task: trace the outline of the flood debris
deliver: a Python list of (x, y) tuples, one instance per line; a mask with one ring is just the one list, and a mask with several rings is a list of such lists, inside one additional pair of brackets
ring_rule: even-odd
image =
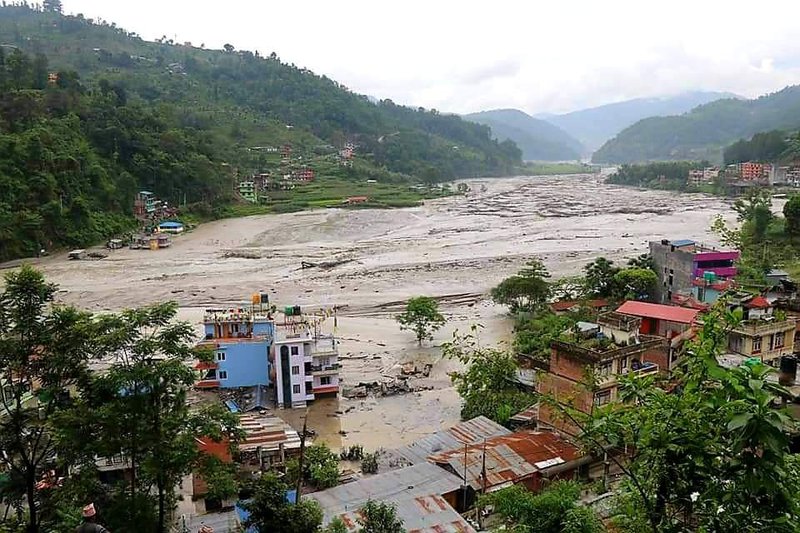
[(353, 387), (345, 387), (341, 394), (348, 399), (366, 398), (370, 396), (381, 397), (420, 392), (435, 389), (431, 386), (416, 386), (409, 383), (408, 376), (397, 376), (390, 381), (385, 381), (381, 382), (375, 381), (366, 383), (362, 382)]

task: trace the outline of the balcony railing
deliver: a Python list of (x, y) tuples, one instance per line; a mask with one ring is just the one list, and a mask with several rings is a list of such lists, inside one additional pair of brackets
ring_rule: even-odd
[(732, 331), (749, 336), (753, 336), (761, 334), (793, 330), (796, 326), (796, 321), (792, 319), (784, 320), (772, 320), (757, 319), (742, 322)]
[(340, 369), (341, 365), (337, 363), (336, 364), (326, 365), (325, 366), (319, 365), (312, 365), (311, 368), (312, 374), (317, 375), (321, 375), (337, 373)]
[(652, 363), (643, 363), (643, 366), (637, 369), (627, 369), (620, 373), (611, 373), (605, 376), (599, 377), (598, 382), (599, 385), (607, 385), (617, 380), (620, 376), (632, 373), (638, 376), (644, 376), (657, 373), (659, 372), (659, 365)]

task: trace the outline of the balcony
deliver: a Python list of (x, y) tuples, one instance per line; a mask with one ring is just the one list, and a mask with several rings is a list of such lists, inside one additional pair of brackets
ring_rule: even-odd
[(211, 361), (199, 361), (194, 367), (195, 370), (201, 370), (199, 371), (208, 370), (214, 370), (218, 369), (218, 363)]
[(321, 376), (338, 374), (341, 367), (341, 365), (337, 363), (333, 364), (327, 365), (326, 366), (318, 365), (311, 365), (311, 371), (313, 376)]
[(204, 379), (195, 383), (195, 387), (201, 389), (220, 388), (220, 381), (215, 379)]
[(314, 394), (323, 394), (334, 393), (338, 394), (339, 390), (339, 384), (331, 385), (319, 386), (312, 388)]
[(768, 319), (757, 319), (743, 322), (733, 329), (733, 332), (750, 337), (758, 336), (789, 331), (794, 331), (797, 322), (793, 319), (782, 320)]
[(612, 373), (598, 378), (598, 386), (606, 386), (615, 384), (620, 376), (632, 373), (638, 377), (642, 377), (655, 374), (659, 372), (659, 365), (654, 363), (644, 362), (640, 368), (634, 370), (628, 369), (621, 373)]

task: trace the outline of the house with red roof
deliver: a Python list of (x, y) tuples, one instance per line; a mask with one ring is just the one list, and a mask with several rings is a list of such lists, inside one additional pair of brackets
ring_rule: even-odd
[(550, 303), (550, 308), (552, 312), (558, 315), (562, 315), (571, 312), (576, 311), (582, 308), (587, 308), (596, 313), (608, 310), (609, 302), (604, 299), (593, 299), (589, 300), (564, 300)]
[(728, 335), (728, 349), (733, 352), (748, 357), (757, 357), (766, 362), (771, 361), (794, 352), (797, 318), (780, 313), (776, 313), (773, 304), (761, 294), (755, 294), (740, 293), (731, 296), (729, 307), (732, 311), (738, 311), (742, 313), (742, 322), (730, 331)]
[(690, 308), (635, 301), (626, 301), (617, 309), (617, 313), (641, 318), (639, 333), (647, 335), (654, 335), (670, 339), (681, 334), (690, 328), (692, 324), (696, 319), (700, 310)]

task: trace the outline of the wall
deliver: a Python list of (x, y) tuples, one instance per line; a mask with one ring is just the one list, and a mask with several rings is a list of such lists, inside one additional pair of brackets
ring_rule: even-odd
[[(278, 403), (285, 408), (296, 406), (302, 406), (306, 405), (308, 395), (312, 394), (310, 390), (306, 393), (305, 353), (303, 340), (299, 339), (294, 342), (283, 342), (275, 345), (275, 359), (278, 365), (278, 372), (276, 376), (276, 383), (279, 383), (278, 393)], [(282, 376), (288, 375), (292, 406), (285, 405), (284, 401), (285, 395)], [(288, 365), (283, 369), (283, 353), (288, 350)], [(296, 374), (292, 374), (292, 367), (297, 366), (300, 373)], [(299, 393), (294, 392), (294, 385), (299, 385), (300, 389)], [(296, 353), (292, 354), (292, 348), (296, 348)]]
[(248, 340), (246, 341), (220, 342), (220, 348), (214, 351), (223, 351), (226, 355), (225, 361), (218, 361), (217, 377), (221, 371), (227, 371), (227, 380), (219, 379), (221, 388), (230, 388), (270, 384), (268, 359), (269, 345), (266, 340)]
[[(669, 303), (670, 290), (672, 294), (691, 289), (693, 279), (694, 253), (677, 249), (673, 250), (671, 244), (664, 245), (659, 241), (650, 242), (650, 252), (653, 259), (658, 280), (654, 297), (655, 301), (659, 303)], [(672, 284), (668, 283), (670, 274), (672, 273)]]

